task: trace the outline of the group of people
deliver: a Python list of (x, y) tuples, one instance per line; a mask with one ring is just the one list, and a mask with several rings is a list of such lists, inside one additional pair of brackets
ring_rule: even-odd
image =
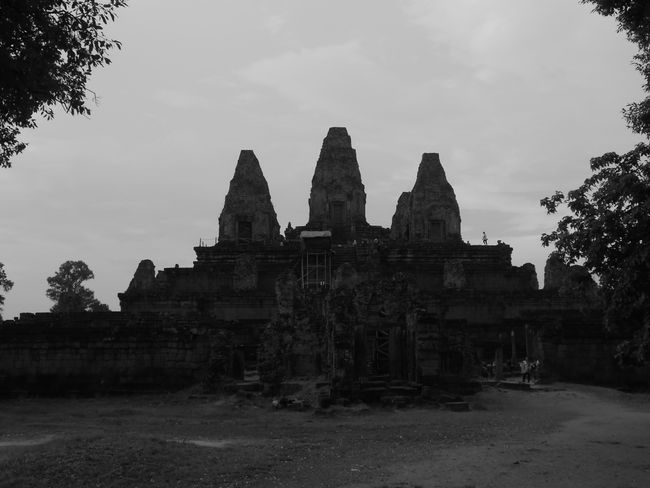
[(539, 360), (530, 360), (526, 357), (519, 363), (520, 371), (522, 375), (521, 381), (529, 383), (538, 379), (538, 372), (540, 363)]
[[(523, 382), (529, 383), (537, 381), (539, 378), (539, 372), (540, 360), (529, 360), (527, 357), (518, 363), (522, 383)], [(490, 378), (495, 375), (496, 363), (492, 362), (487, 363), (485, 361), (482, 365), (482, 377)], [(506, 373), (516, 371), (517, 363), (513, 360), (508, 360), (504, 365)]]

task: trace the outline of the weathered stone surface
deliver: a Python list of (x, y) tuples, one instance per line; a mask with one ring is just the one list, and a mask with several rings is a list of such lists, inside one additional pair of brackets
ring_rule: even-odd
[(280, 239), (280, 229), (276, 213), (273, 207), (267, 182), (263, 174), (255, 154), (250, 150), (242, 150), (227, 194), (222, 212), (219, 218), (219, 241), (276, 241)]
[(152, 290), (155, 285), (155, 265), (151, 260), (145, 259), (140, 262), (132, 279), (128, 287), (127, 292), (132, 291), (143, 291)]
[(522, 283), (523, 289), (528, 290), (539, 290), (539, 284), (535, 267), (532, 263), (526, 263), (519, 267), (520, 273), (524, 275), (525, 277)]
[(336, 269), (333, 284), (333, 288), (336, 289), (342, 287), (349, 288), (353, 288), (357, 283), (358, 279), (358, 275), (354, 267), (350, 263), (344, 263)]
[[(68, 315), (39, 313), (27, 319), (3, 325), (0, 331), (0, 393), (9, 394), (13, 391), (49, 395), (61, 395), (71, 391), (79, 394), (157, 391), (169, 391), (195, 384), (202, 379), (209, 357), (209, 343), (218, 326), (214, 321), (197, 318), (184, 323), (176, 317), (157, 315), (136, 316), (112, 312), (70, 314)], [(197, 336), (190, 333), (192, 327), (199, 327), (206, 335)]]
[(443, 279), (444, 287), (448, 289), (461, 289), (465, 288), (467, 284), (463, 264), (461, 260), (449, 260), (444, 262), (444, 274)]
[(391, 233), (391, 238), (413, 242), (419, 241), (440, 242), (452, 240), (461, 240), (460, 224), (461, 222), (459, 208), (453, 188), (448, 182), (438, 154), (434, 153), (424, 153), (420, 164), (415, 184), (408, 198), (402, 193), (392, 222)]
[(236, 291), (251, 290), (257, 288), (258, 280), (258, 271), (254, 255), (248, 254), (241, 254), (236, 257), (233, 275), (233, 289)]
[(298, 292), (296, 280), (294, 273), (290, 270), (286, 270), (281, 273), (275, 281), (275, 290), (277, 303), (278, 313), (281, 316), (289, 316), (293, 315), (294, 309), (294, 303)]
[(410, 206), (411, 192), (403, 192), (399, 197), (395, 213), (392, 218), (392, 222), (390, 232), (390, 238), (394, 240), (409, 240), (408, 232), (409, 226)]
[(350, 229), (356, 225), (367, 225), (365, 214), (366, 195), (360, 172), (355, 150), (351, 147), (351, 140), (345, 128), (339, 127), (334, 127), (329, 129), (328, 133), (324, 140), (313, 178), (309, 202), (309, 220), (308, 227), (315, 229), (329, 229), (335, 227), (344, 227)]
[(598, 292), (598, 288), (596, 283), (588, 272), (583, 266), (577, 265), (567, 266), (559, 257), (556, 253), (551, 253), (546, 263), (544, 273), (544, 290), (556, 291), (562, 295), (584, 295), (588, 297), (595, 298)]

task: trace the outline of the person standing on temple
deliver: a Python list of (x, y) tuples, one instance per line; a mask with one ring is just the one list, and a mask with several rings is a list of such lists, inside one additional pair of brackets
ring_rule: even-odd
[(488, 240), (487, 236), (485, 232), (483, 232), (482, 241), (483, 239), (483, 244), (486, 245), (488, 244)]

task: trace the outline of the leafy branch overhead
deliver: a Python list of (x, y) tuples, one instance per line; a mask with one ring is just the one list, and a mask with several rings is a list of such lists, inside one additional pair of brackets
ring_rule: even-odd
[(61, 105), (67, 113), (86, 115), (90, 114), (87, 96), (90, 92), (85, 85), (94, 68), (110, 64), (108, 53), (113, 48), (121, 48), (121, 42), (105, 37), (104, 26), (116, 18), (116, 10), (126, 5), (126, 0), (3, 0), (0, 4), (0, 96), (0, 167), (10, 167), (12, 158), (24, 150), (27, 145), (19, 139), (20, 130), (28, 128), (36, 128), (38, 115), (50, 120), (54, 115), (54, 106)]
[[(560, 258), (568, 264), (584, 259), (585, 268), (599, 277), (605, 308), (605, 321), (610, 330), (618, 331), (624, 339), (619, 349), (619, 358), (637, 363), (650, 359), (650, 144), (641, 141), (630, 151), (622, 155), (612, 152), (591, 159), (591, 176), (578, 188), (565, 194), (559, 191), (539, 203), (551, 214), (555, 214), (561, 205), (566, 205), (570, 214), (560, 219), (555, 230), (541, 237), (544, 246), (554, 245)], [(616, 17), (620, 31), (625, 32), (629, 40), (640, 48), (634, 59), (636, 68), (644, 77), (644, 90), (650, 94), (650, 3), (645, 0), (582, 0), (595, 5), (594, 11), (603, 15)], [(623, 112), (629, 128), (648, 139), (650, 135), (650, 95), (640, 102), (630, 104)]]

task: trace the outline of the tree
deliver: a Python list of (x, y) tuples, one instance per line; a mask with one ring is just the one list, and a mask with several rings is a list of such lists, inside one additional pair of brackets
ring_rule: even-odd
[(618, 24), (618, 30), (625, 32), (628, 40), (639, 47), (639, 51), (634, 57), (634, 65), (644, 78), (643, 88), (649, 94), (640, 102), (631, 103), (624, 111), (624, 115), (629, 127), (635, 132), (646, 135), (650, 135), (650, 4), (647, 0), (581, 0), (581, 3), (594, 4), (594, 11), (605, 16), (614, 16)]
[(88, 311), (95, 312), (109, 310), (108, 306), (98, 301), (94, 296), (94, 292), (82, 285), (83, 282), (94, 278), (94, 274), (83, 261), (67, 261), (60, 265), (59, 269), (52, 277), (48, 277), (47, 280), (49, 287), (46, 292), (47, 297), (56, 302), (50, 312), (59, 313), (68, 313)]
[[(0, 262), (0, 289), (4, 292), (10, 291), (13, 287), (14, 283), (8, 279), (6, 273), (4, 269), (4, 264)], [(5, 298), (3, 294), (0, 294), (0, 312), (4, 309), (2, 307), (4, 304)], [(0, 321), (2, 317), (0, 313)]]
[[(556, 231), (542, 235), (543, 246), (554, 245), (560, 258), (568, 265), (582, 259), (587, 270), (599, 278), (605, 312), (605, 324), (609, 330), (616, 330), (625, 337), (618, 350), (619, 360), (638, 364), (650, 360), (650, 144), (642, 142), (622, 156), (612, 152), (591, 159), (592, 175), (578, 188), (565, 195), (557, 190), (553, 196), (542, 199), (540, 203), (550, 215), (556, 213), (560, 204), (565, 204), (571, 214), (560, 219)], [(620, 31), (625, 31), (628, 39), (638, 45), (639, 51), (634, 57), (636, 68), (644, 77), (644, 90), (650, 94), (650, 4), (645, 0), (581, 0), (595, 5), (594, 11), (603, 15), (616, 17)], [(623, 112), (629, 128), (646, 139), (650, 138), (650, 95), (642, 101), (630, 104)]]
[(36, 114), (50, 120), (54, 115), (54, 106), (61, 105), (67, 113), (86, 115), (91, 114), (87, 104), (87, 92), (86, 83), (94, 68), (110, 64), (107, 54), (111, 49), (121, 47), (121, 42), (104, 37), (103, 26), (116, 19), (115, 9), (126, 5), (126, 0), (1, 0), (0, 10), (0, 167), (10, 167), (12, 157), (23, 151), (27, 145), (17, 139), (21, 129), (37, 127)]
[(572, 214), (561, 218), (556, 230), (541, 237), (545, 247), (553, 243), (559, 255), (568, 265), (582, 259), (588, 271), (598, 276), (605, 307), (605, 323), (609, 329), (617, 330), (628, 339), (619, 347), (620, 359), (642, 362), (649, 358), (650, 330), (650, 163), (650, 147), (646, 144), (639, 144), (635, 149), (621, 156), (612, 152), (591, 160), (592, 175), (579, 188), (568, 193), (566, 197), (561, 192), (540, 201), (549, 213), (555, 213), (559, 204), (565, 203)]

